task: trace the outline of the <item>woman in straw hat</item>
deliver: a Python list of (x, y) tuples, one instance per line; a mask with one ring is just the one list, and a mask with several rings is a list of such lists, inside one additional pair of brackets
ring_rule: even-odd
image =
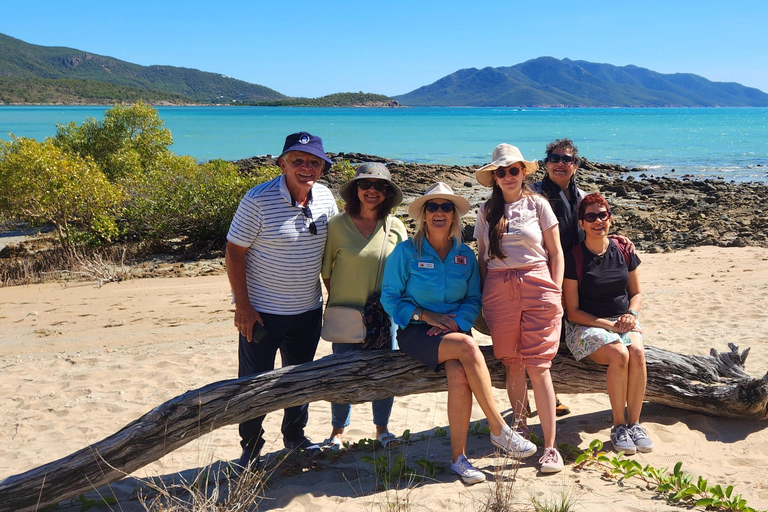
[[(381, 290), (381, 278), (378, 274), (381, 251), (384, 244), (385, 258), (396, 245), (407, 238), (407, 232), (402, 222), (389, 213), (402, 202), (403, 195), (400, 189), (392, 180), (389, 170), (383, 163), (364, 163), (358, 167), (354, 177), (340, 187), (339, 194), (345, 202), (344, 212), (331, 218), (328, 224), (328, 234), (321, 273), (328, 293), (328, 305), (363, 308), (371, 294)], [(397, 438), (388, 431), (388, 423), (393, 403), (393, 396), (372, 402), (373, 417), (377, 439), (385, 446)], [(332, 403), (332, 432), (324, 447), (333, 450), (340, 449), (345, 429), (350, 425), (351, 405)], [(332, 343), (332, 353), (337, 354), (362, 349), (362, 343)], [(396, 327), (393, 321), (389, 350), (396, 349)]]
[(558, 350), (562, 312), (561, 290), (564, 268), (563, 254), (560, 244), (557, 219), (548, 201), (530, 191), (524, 182), (527, 174), (536, 170), (536, 163), (525, 161), (517, 147), (501, 143), (494, 150), (491, 163), (476, 170), (478, 183), (492, 188), (491, 198), (479, 209), (475, 230), (480, 258), (479, 265), (483, 288), (483, 312), (491, 332), (495, 356), (505, 364), (507, 392), (518, 422), (524, 424), (526, 389), (526, 370), (531, 381), (545, 442), (545, 450), (540, 460), (542, 473), (554, 473), (563, 469), (563, 460), (555, 445), (555, 396), (550, 373), (551, 362)]
[(488, 419), (492, 443), (508, 454), (517, 457), (526, 457), (535, 453), (536, 447), (507, 426), (499, 412), (493, 399), (490, 376), (483, 355), (469, 333), (480, 310), (481, 299), (479, 271), (474, 251), (461, 242), (461, 218), (471, 208), (467, 200), (455, 194), (447, 184), (439, 182), (430, 186), (424, 194), (409, 206), (409, 215), (419, 223), (414, 237), (398, 245), (387, 260), (382, 288), (382, 304), (398, 325), (398, 339), (400, 350), (436, 371), (445, 369), (448, 381), (448, 418), (451, 435), (452, 462), (451, 470), (459, 475), (465, 483), (471, 484), (484, 481), (486, 476), (467, 460), (465, 453), (473, 395)]

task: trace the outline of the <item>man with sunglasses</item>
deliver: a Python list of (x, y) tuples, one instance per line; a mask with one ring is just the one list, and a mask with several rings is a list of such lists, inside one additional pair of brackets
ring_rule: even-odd
[[(321, 138), (305, 132), (288, 135), (277, 163), (282, 170), (281, 175), (248, 191), (242, 200), (233, 219), (227, 236), (226, 265), (235, 305), (234, 323), (239, 333), (239, 378), (273, 370), (277, 351), (281, 352), (283, 367), (313, 361), (319, 339), (322, 319), (322, 296), (319, 276), (326, 239), (328, 219), (337, 213), (336, 202), (330, 190), (316, 181), (331, 167), (331, 161), (325, 154)], [(281, 430), (285, 448), (320, 452), (318, 447), (303, 434), (308, 418), (308, 404), (285, 409)], [(264, 444), (263, 415), (241, 423), (239, 429), (243, 451), (237, 464), (245, 469), (257, 459)]]

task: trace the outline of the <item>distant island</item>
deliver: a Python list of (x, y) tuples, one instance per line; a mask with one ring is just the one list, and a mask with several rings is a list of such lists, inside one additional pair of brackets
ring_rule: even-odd
[(104, 105), (142, 101), (156, 105), (229, 105), (335, 107), (448, 107), (768, 107), (768, 94), (736, 83), (713, 82), (695, 74), (663, 74), (635, 66), (618, 66), (542, 56), (510, 67), (462, 69), (408, 93), (392, 97), (379, 94), (343, 92), (316, 98), (293, 98), (267, 87), (218, 74), (187, 68), (162, 65), (144, 66), (72, 48), (37, 46), (0, 33), (0, 104)]
[(542, 107), (768, 107), (768, 93), (735, 83), (713, 82), (695, 74), (682, 73), (664, 74), (632, 65), (619, 67), (609, 64), (601, 64), (548, 57), (542, 57), (509, 67), (462, 69), (431, 84), (394, 98), (404, 105), (414, 106)]

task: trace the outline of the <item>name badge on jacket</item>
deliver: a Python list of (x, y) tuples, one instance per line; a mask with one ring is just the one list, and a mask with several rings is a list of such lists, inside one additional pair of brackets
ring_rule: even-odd
[(467, 257), (459, 255), (456, 255), (454, 258), (454, 262), (459, 265), (467, 265)]
[(423, 269), (434, 269), (434, 263), (433, 263), (421, 261), (419, 262), (418, 263), (418, 268)]

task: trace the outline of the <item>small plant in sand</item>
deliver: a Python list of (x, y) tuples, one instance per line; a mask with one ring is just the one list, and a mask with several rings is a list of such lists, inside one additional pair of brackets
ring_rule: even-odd
[(594, 439), (587, 449), (576, 457), (573, 469), (592, 467), (602, 470), (605, 477), (618, 478), (617, 483), (622, 486), (629, 478), (636, 477), (644, 481), (647, 487), (664, 496), (670, 503), (701, 507), (710, 510), (733, 512), (756, 512), (753, 508), (748, 506), (741, 494), (734, 494), (734, 486), (709, 485), (707, 480), (699, 476), (695, 483), (692, 475), (682, 471), (682, 462), (678, 462), (670, 474), (666, 468), (656, 468), (649, 465), (641, 466), (637, 461), (625, 458), (622, 451), (610, 458), (603, 449), (603, 442)]
[(445, 437), (449, 434), (446, 428), (438, 426), (433, 429), (433, 435), (436, 437)]

